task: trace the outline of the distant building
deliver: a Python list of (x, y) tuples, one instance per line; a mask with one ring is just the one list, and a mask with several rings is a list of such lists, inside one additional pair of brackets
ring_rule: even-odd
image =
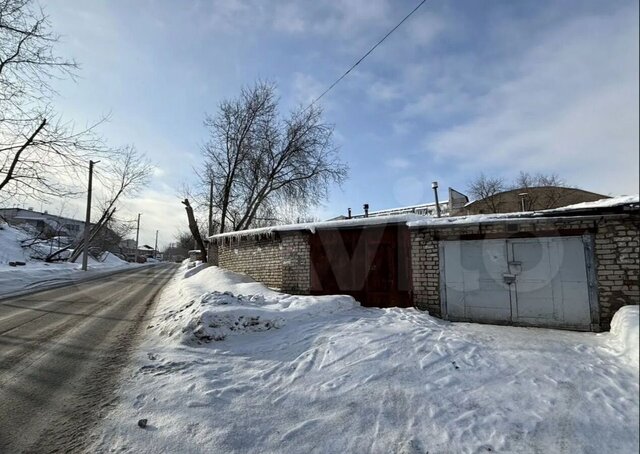
[[(135, 240), (131, 239), (126, 239), (120, 242), (120, 253), (124, 256), (126, 260), (131, 262), (135, 261), (136, 255), (136, 244)], [(139, 246), (137, 256), (139, 260), (142, 259), (145, 261), (149, 258), (158, 257), (158, 252), (154, 248), (148, 245), (144, 244)]]
[(46, 211), (42, 212), (35, 211), (31, 209), (16, 208), (0, 208), (0, 216), (6, 220), (9, 224), (16, 225), (27, 225), (31, 226), (44, 236), (67, 236), (74, 239), (78, 237), (84, 230), (85, 221), (51, 214)]
[[(428, 216), (437, 216), (437, 209), (435, 201), (428, 203), (420, 204), (409, 206), (392, 208), (388, 209), (369, 211), (363, 213), (350, 215), (354, 219), (369, 217), (390, 216), (404, 214), (414, 214)], [(448, 200), (443, 200), (438, 203), (441, 216), (448, 216), (452, 210), (458, 210), (466, 205), (469, 201), (468, 197), (464, 194), (452, 188), (448, 188)], [(330, 220), (335, 220), (348, 219), (349, 215), (345, 216), (341, 215)]]

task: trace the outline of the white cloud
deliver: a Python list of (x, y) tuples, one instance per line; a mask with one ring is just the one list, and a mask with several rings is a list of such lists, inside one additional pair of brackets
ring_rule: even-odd
[(379, 80), (372, 83), (368, 86), (367, 91), (370, 97), (375, 100), (384, 102), (389, 101), (400, 99), (403, 95), (402, 90), (400, 85)]
[(159, 245), (163, 246), (173, 241), (176, 233), (188, 229), (186, 213), (179, 197), (169, 192), (163, 192), (147, 189), (142, 192), (139, 197), (123, 201), (122, 206), (118, 213), (120, 219), (136, 219), (137, 213), (141, 213), (140, 243), (152, 245), (155, 240), (155, 232), (159, 229)]
[(298, 72), (293, 75), (292, 87), (293, 99), (296, 104), (306, 105), (312, 102), (325, 90), (325, 86), (319, 81), (309, 74)]
[[(561, 28), (549, 32), (546, 37), (522, 56), (508, 62), (513, 77), (504, 80), (484, 95), (471, 100), (461, 97), (469, 105), (473, 104), (471, 119), (451, 128), (429, 135), (425, 141), (425, 148), (441, 159), (471, 169), (484, 170), (491, 169), (512, 172), (521, 169), (536, 171), (557, 171), (571, 183), (590, 189), (605, 191), (608, 187), (620, 192), (638, 191), (638, 34), (637, 7), (633, 11), (623, 10), (609, 16), (577, 18)], [(435, 109), (444, 101), (437, 101), (428, 107)]]
[(394, 157), (387, 160), (386, 161), (386, 165), (394, 169), (405, 169), (410, 167), (412, 162), (407, 159), (400, 157)]

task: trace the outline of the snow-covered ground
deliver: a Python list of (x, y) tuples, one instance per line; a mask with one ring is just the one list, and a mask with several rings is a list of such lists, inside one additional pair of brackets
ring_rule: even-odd
[[(188, 271), (184, 266), (162, 294), (141, 346), (119, 390), (120, 398), (95, 434), (93, 452), (347, 453), (576, 452), (638, 452), (638, 365), (627, 343), (638, 337), (637, 307), (627, 309), (615, 335), (444, 322), (413, 309), (364, 309), (349, 297), (294, 296), (277, 293), (245, 277), (218, 268), (200, 266)], [(149, 419), (146, 430), (136, 426), (141, 418)]]
[[(106, 272), (131, 267), (136, 265), (128, 263), (110, 253), (103, 254), (100, 261), (89, 257), (87, 272), (81, 272), (81, 259), (74, 263), (59, 262), (47, 263), (42, 260), (36, 260), (30, 254), (33, 250), (23, 248), (20, 242), (30, 237), (25, 231), (0, 222), (0, 297), (27, 290), (45, 288), (60, 284), (82, 280)], [(9, 262), (24, 262), (25, 266), (10, 266)], [(38, 247), (34, 252), (39, 253)]]

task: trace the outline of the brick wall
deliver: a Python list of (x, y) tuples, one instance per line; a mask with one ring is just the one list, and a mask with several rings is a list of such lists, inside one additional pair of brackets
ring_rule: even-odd
[(435, 232), (428, 230), (411, 230), (411, 255), (414, 305), (420, 309), (429, 311), (431, 315), (441, 316), (441, 312), (439, 288), (439, 261), (438, 242), (435, 238)]
[(476, 238), (507, 238), (525, 233), (542, 236), (553, 234), (590, 234), (594, 239), (595, 246), (594, 252), (598, 285), (598, 300), (600, 312), (600, 325), (602, 329), (609, 329), (611, 318), (618, 308), (626, 304), (640, 304), (639, 272), (640, 268), (639, 250), (639, 241), (640, 221), (637, 216), (613, 216), (600, 218), (596, 220), (576, 219), (557, 220), (544, 218), (502, 223), (464, 225), (437, 229), (432, 227), (411, 230), (413, 295), (415, 305), (437, 316), (441, 315), (440, 294), (439, 241)]
[(296, 232), (294, 233), (282, 233), (282, 251), (283, 255), (282, 270), (282, 291), (287, 293), (296, 294), (308, 294), (310, 290), (310, 253), (309, 234), (302, 232)]
[(239, 240), (233, 239), (227, 239), (217, 244), (218, 254), (218, 266), (247, 275), (269, 287), (280, 289), (282, 285), (282, 247), (280, 239), (276, 237), (268, 237), (264, 238), (254, 239), (243, 238)]
[(639, 255), (640, 251), (639, 242), (640, 221), (629, 219), (615, 222), (602, 222), (595, 236), (595, 252), (597, 263), (597, 272), (599, 295), (599, 302), (601, 310), (601, 324), (606, 330), (614, 313), (622, 306), (626, 304), (640, 304), (640, 297), (639, 276), (640, 264)]
[(211, 242), (209, 249), (209, 263), (229, 270), (247, 275), (271, 288), (279, 289), (286, 293), (309, 294), (310, 284), (310, 263), (308, 234), (304, 232), (283, 232), (278, 234), (256, 238), (226, 238)]

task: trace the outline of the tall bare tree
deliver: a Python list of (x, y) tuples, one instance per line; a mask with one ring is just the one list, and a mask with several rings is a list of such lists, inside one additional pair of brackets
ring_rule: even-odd
[(50, 83), (54, 80), (75, 77), (78, 69), (77, 62), (57, 56), (54, 49), (60, 37), (52, 32), (48, 18), (33, 0), (0, 0), (0, 201), (15, 198), (45, 199), (49, 196), (71, 195), (80, 191), (75, 183), (80, 164), (95, 156), (110, 153), (95, 132), (96, 124), (78, 129), (63, 121), (50, 105), (55, 92)]
[(337, 150), (332, 141), (333, 127), (322, 122), (322, 110), (318, 107), (299, 108), (286, 117), (280, 116), (274, 84), (259, 82), (253, 86), (242, 90), (238, 98), (221, 103), (217, 115), (207, 117), (205, 122), (210, 134), (209, 140), (203, 148), (204, 168), (210, 169), (215, 194), (213, 198), (219, 218), (220, 232), (230, 230), (243, 230), (265, 221), (265, 214), (274, 212), (274, 206), (290, 200), (307, 207), (316, 205), (326, 197), (330, 184), (343, 182), (347, 175), (347, 168), (338, 158)]

